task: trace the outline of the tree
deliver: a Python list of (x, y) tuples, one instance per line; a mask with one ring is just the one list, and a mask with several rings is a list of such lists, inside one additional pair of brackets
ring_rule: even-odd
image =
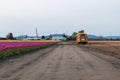
[(63, 37), (66, 38), (67, 38), (67, 36), (64, 32), (63, 34)]
[(72, 35), (72, 37), (76, 37), (77, 36), (77, 32), (73, 32)]
[(25, 37), (26, 38), (29, 36), (26, 34)]
[(45, 36), (40, 37), (43, 39), (45, 39)]
[(9, 34), (5, 37), (8, 39), (13, 40), (14, 38), (12, 33), (7, 33)]
[(75, 41), (77, 34), (77, 32), (73, 32), (71, 37), (73, 41), (74, 39)]
[(84, 30), (80, 30), (80, 31), (77, 32), (79, 33), (84, 33)]

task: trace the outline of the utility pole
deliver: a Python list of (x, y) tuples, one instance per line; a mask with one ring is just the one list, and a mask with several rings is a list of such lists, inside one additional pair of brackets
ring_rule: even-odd
[(36, 38), (38, 38), (38, 32), (36, 27)]

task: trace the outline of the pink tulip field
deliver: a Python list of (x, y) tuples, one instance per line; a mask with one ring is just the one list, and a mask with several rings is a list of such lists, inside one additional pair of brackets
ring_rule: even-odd
[(20, 48), (29, 47), (40, 46), (44, 45), (53, 44), (55, 42), (0, 42), (0, 51), (11, 49)]
[(54, 45), (56, 42), (57, 41), (16, 41), (12, 40), (14, 41), (8, 41), (10, 40), (4, 41), (5, 40), (1, 41), (0, 42), (0, 60), (3, 60), (13, 56), (27, 53), (38, 50), (44, 48)]

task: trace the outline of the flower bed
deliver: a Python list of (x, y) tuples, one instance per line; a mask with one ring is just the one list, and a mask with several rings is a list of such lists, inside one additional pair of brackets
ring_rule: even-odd
[(26, 53), (38, 50), (42, 48), (44, 48), (52, 45), (56, 43), (55, 41), (53, 42), (54, 41), (50, 42), (51, 41), (47, 42), (49, 41), (44, 42), (40, 41), (0, 41), (0, 60), (2, 60), (8, 58), (12, 56)]
[(0, 42), (0, 51), (11, 49), (20, 48), (28, 47), (39, 46), (51, 44), (55, 43), (53, 42)]

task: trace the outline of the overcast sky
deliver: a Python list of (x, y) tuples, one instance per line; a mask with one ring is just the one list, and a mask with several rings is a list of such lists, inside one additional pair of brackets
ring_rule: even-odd
[(80, 31), (78, 30), (84, 29), (87, 33), (91, 34), (100, 35), (120, 35), (120, 0), (0, 0), (0, 36), (5, 36), (6, 34), (10, 32), (14, 33), (15, 36), (23, 34), (34, 35), (35, 35), (35, 28), (37, 27), (39, 35), (43, 35), (55, 33), (65, 33), (70, 34), (75, 31)]

